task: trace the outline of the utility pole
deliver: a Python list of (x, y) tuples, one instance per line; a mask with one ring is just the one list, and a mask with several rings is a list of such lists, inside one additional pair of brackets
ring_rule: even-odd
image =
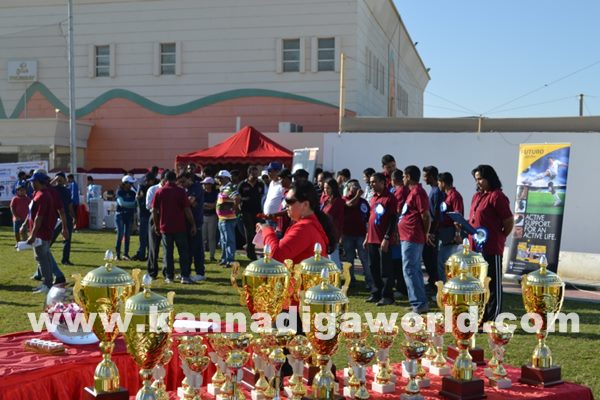
[(579, 94), (579, 116), (582, 117), (583, 115), (583, 104), (584, 94)]
[(339, 119), (338, 123), (339, 125), (339, 129), (338, 134), (341, 136), (342, 130), (343, 119), (345, 114), (345, 86), (344, 67), (344, 63), (345, 57), (344, 53), (340, 53), (340, 72), (339, 95)]
[(68, 0), (68, 74), (69, 78), (68, 82), (69, 92), (69, 118), (70, 140), (70, 171), (73, 175), (77, 173), (77, 165), (76, 120), (75, 89), (74, 46), (73, 21), (73, 0)]

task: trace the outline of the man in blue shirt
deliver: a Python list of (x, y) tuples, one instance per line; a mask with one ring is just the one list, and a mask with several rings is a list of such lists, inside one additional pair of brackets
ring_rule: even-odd
[(71, 195), (71, 203), (73, 207), (74, 215), (74, 224), (76, 227), (77, 219), (77, 213), (80, 203), (80, 197), (79, 188), (77, 183), (73, 174), (67, 174), (67, 187), (70, 191)]
[(440, 220), (440, 206), (444, 199), (444, 195), (440, 190), (437, 183), (439, 170), (434, 166), (425, 166), (423, 169), (423, 181), (432, 188), (429, 193), (429, 210), (431, 217), (431, 222), (429, 231), (426, 237), (426, 243), (423, 249), (423, 263), (428, 274), (427, 290), (431, 292), (435, 293), (435, 282), (443, 279), (438, 276), (437, 260), (438, 256), (437, 245), (437, 236)]
[[(73, 228), (74, 224), (74, 211), (73, 209), (71, 192), (66, 185), (67, 182), (66, 177), (64, 172), (58, 172), (51, 183), (54, 188), (59, 194), (62, 201), (64, 211), (66, 218), (66, 224), (69, 235), (68, 238), (63, 240), (63, 248), (61, 264), (66, 265), (74, 265), (70, 260), (70, 252)], [(62, 219), (60, 223), (55, 229), (51, 246), (62, 231), (62, 226), (63, 222)]]
[(191, 258), (195, 271), (195, 275), (190, 277), (192, 281), (196, 282), (205, 280), (205, 260), (204, 247), (202, 233), (202, 227), (204, 216), (203, 210), (204, 206), (204, 191), (202, 186), (196, 178), (195, 174), (189, 171), (181, 174), (178, 178), (178, 182), (185, 190), (191, 205), (191, 210), (196, 228), (196, 233), (192, 235), (188, 233), (189, 241), (189, 247)]

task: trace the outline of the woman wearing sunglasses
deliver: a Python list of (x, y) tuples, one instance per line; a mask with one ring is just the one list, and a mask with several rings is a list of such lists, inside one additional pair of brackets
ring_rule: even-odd
[(271, 246), (271, 257), (279, 262), (289, 258), (296, 264), (314, 255), (314, 244), (319, 243), (324, 251), (335, 245), (333, 226), (329, 217), (320, 210), (319, 199), (314, 186), (309, 182), (295, 183), (286, 194), (285, 201), (288, 215), (292, 221), (292, 225), (287, 230), (282, 239), (278, 239), (274, 229), (266, 224), (257, 224), (257, 232), (262, 231), (265, 245)]

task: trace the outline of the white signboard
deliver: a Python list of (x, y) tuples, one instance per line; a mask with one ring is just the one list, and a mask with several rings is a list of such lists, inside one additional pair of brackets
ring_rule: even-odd
[(8, 61), (8, 82), (30, 82), (37, 81), (37, 61), (31, 60), (15, 60), (11, 61)]
[(294, 149), (293, 151), (294, 153), (292, 165), (292, 173), (299, 169), (304, 169), (309, 172), (309, 180), (313, 179), (316, 166), (317, 155), (319, 148), (306, 148), (302, 149)]
[(48, 161), (32, 161), (28, 162), (8, 163), (0, 163), (0, 201), (9, 201), (12, 199), (13, 195), (12, 191), (20, 171), (24, 171), (27, 173), (32, 170), (39, 169), (45, 169), (47, 172), (48, 165)]

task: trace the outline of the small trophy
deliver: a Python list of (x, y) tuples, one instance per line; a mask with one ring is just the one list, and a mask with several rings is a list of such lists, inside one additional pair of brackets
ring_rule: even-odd
[(231, 384), (230, 389), (223, 393), (223, 399), (232, 400), (245, 400), (245, 397), (238, 387), (239, 375), (241, 368), (248, 362), (249, 358), (249, 353), (243, 350), (234, 350), (229, 353), (228, 359), (227, 357), (226, 361), (226, 365), (229, 370), (231, 374)]
[(488, 333), (489, 342), (493, 356), (493, 360), (495, 360), (495, 365), (491, 364), (484, 372), (489, 381), (490, 386), (499, 388), (500, 389), (509, 389), (512, 385), (511, 380), (507, 378), (507, 372), (503, 366), (503, 362), (505, 350), (505, 346), (509, 343), (513, 335), (513, 334), (505, 323), (499, 328), (495, 323), (491, 322), (487, 324), (486, 330)]
[(168, 395), (164, 381), (166, 374), (165, 366), (171, 361), (173, 354), (171, 347), (173, 343), (173, 339), (169, 337), (168, 343), (163, 352), (161, 359), (155, 367), (152, 374), (154, 380), (152, 384), (152, 388), (154, 388), (156, 392), (156, 396), (157, 400), (169, 400)]
[(312, 357), (312, 347), (309, 340), (305, 336), (297, 335), (288, 343), (289, 354), (287, 356), (288, 363), (291, 365), (293, 373), (292, 377), (288, 381), (288, 385), (284, 389), (287, 396), (293, 400), (299, 400), (306, 395), (307, 391), (303, 383), (304, 363)]
[[(434, 326), (431, 335), (431, 346), (435, 348), (435, 358), (430, 362), (429, 369), (429, 373), (436, 376), (447, 376), (451, 374), (451, 369), (447, 364), (447, 360), (445, 359), (443, 350), (444, 344), (445, 323), (443, 315), (437, 314), (433, 322)], [(423, 365), (425, 365), (425, 360), (423, 360)]]
[(421, 358), (426, 351), (427, 347), (425, 343), (417, 341), (410, 341), (408, 339), (400, 345), (406, 358), (406, 360), (402, 362), (403, 369), (408, 372), (409, 380), (404, 392), (401, 396), (401, 400), (424, 400), (424, 397), (420, 393), (420, 386), (417, 380), (417, 373), (418, 371), (417, 360)]
[(395, 338), (400, 330), (395, 325), (391, 331), (386, 332), (382, 326), (373, 336), (375, 344), (377, 348), (377, 364), (372, 367), (373, 372), (375, 375), (375, 379), (372, 383), (371, 388), (374, 392), (383, 394), (386, 393), (393, 393), (395, 390), (396, 377), (389, 366), (389, 352)]
[(547, 270), (547, 260), (545, 255), (540, 258), (538, 270), (522, 277), (522, 298), (527, 312), (538, 314), (542, 320), (542, 327), (536, 334), (538, 342), (531, 359), (531, 364), (522, 366), (520, 382), (528, 384), (546, 387), (563, 383), (561, 376), (561, 368), (553, 364), (552, 353), (546, 343), (548, 327), (555, 322), (548, 317), (551, 313), (555, 318), (560, 310), (564, 299), (564, 283), (557, 274)]
[(353, 373), (352, 378), (358, 382), (358, 387), (350, 386), (344, 388), (344, 397), (350, 397), (361, 400), (366, 400), (370, 397), (366, 387), (366, 366), (370, 364), (375, 357), (376, 351), (373, 347), (367, 346), (364, 340), (360, 341), (356, 341), (350, 348), (349, 351), (352, 362)]
[[(254, 337), (251, 342), (250, 347), (253, 354), (252, 358), (254, 367), (251, 373), (247, 374), (245, 369), (244, 379), (243, 383), (248, 382), (245, 386), (251, 389), (251, 400), (264, 400), (264, 392), (268, 389), (270, 380), (274, 375), (273, 367), (270, 365), (269, 358), (270, 353), (276, 347), (276, 342), (274, 334), (269, 332), (263, 332)], [(255, 377), (258, 373), (258, 378)]]
[(177, 393), (180, 400), (198, 400), (200, 397), (200, 393), (203, 382), (203, 374), (210, 362), (210, 358), (205, 356), (207, 347), (203, 343), (202, 336), (182, 336), (179, 340), (179, 344), (178, 349), (182, 367), (185, 377), (182, 382), (182, 386), (178, 388)]
[[(414, 359), (416, 364), (416, 381), (420, 388), (426, 388), (430, 386), (430, 379), (426, 377), (426, 372), (422, 365), (422, 358), (425, 353), (420, 356)], [(406, 339), (409, 343), (415, 342), (424, 343), (428, 348), (431, 347), (426, 345), (429, 340), (429, 333), (423, 328), (415, 332), (405, 331), (405, 335)], [(411, 373), (404, 367), (408, 364), (402, 363), (403, 367), (402, 376), (407, 378), (411, 378)]]
[(216, 371), (211, 378), (211, 382), (207, 386), (207, 390), (212, 396), (216, 396), (220, 394), (221, 388), (226, 382), (228, 373), (225, 360), (228, 355), (227, 341), (222, 333), (215, 333), (207, 335), (210, 344), (214, 351), (209, 353), (209, 356), (211, 360), (216, 367)]

